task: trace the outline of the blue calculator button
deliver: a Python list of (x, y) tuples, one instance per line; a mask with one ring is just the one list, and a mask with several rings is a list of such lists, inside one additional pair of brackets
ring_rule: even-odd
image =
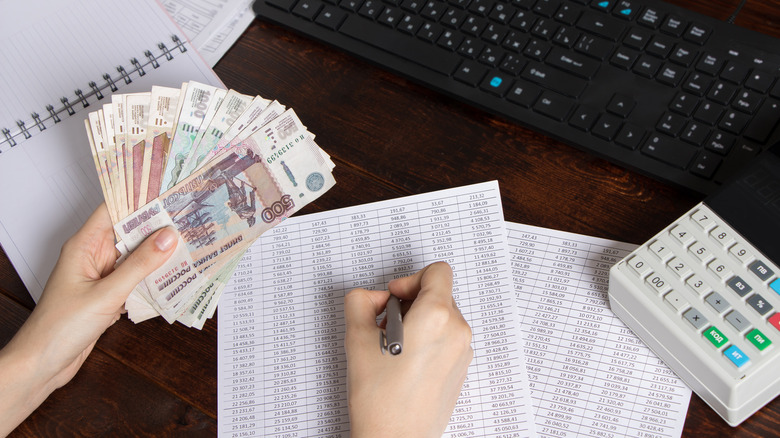
[(770, 284), (770, 288), (776, 292), (776, 293), (780, 294), (780, 278), (777, 279), (776, 279)]
[(737, 346), (733, 345), (724, 351), (724, 355), (730, 359), (738, 368), (740, 368), (750, 361), (749, 357), (742, 352)]

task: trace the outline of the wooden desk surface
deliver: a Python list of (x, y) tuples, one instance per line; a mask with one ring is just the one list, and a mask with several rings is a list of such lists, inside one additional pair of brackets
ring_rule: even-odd
[[(214, 69), (227, 86), (244, 93), (275, 98), (295, 109), (311, 131), (317, 134), (317, 142), (334, 157), (337, 187), (302, 212), (308, 213), (497, 179), (501, 188), (505, 217), (511, 221), (640, 244), (703, 199), (622, 168), (527, 129), (428, 90), (409, 81), (283, 29), (256, 20)], [(53, 394), (12, 436), (138, 435), (165, 436), (176, 434), (217, 435), (217, 320), (210, 320), (202, 331), (167, 324), (159, 318), (136, 325), (124, 318), (108, 330), (73, 381)], [(777, 436), (780, 429), (780, 400), (775, 400), (736, 429), (728, 426), (694, 394), (682, 436), (710, 436), (756, 437)], [(0, 253), (0, 345), (5, 345), (35, 306), (4, 253)], [(780, 38), (780, 3), (776, 0), (748, 1), (736, 23)], [(727, 19), (738, 0), (679, 0), (673, 2), (719, 19)]]

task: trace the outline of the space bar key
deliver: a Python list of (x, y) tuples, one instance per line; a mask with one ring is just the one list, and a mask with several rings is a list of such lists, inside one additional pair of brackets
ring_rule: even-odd
[(459, 62), (459, 58), (443, 49), (390, 29), (364, 19), (358, 16), (349, 15), (339, 30), (341, 33), (371, 45), (448, 76), (452, 74)]

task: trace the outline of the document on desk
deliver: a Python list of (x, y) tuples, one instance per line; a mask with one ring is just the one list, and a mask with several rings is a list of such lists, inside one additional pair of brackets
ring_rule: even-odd
[(346, 369), (344, 349), (343, 295), (355, 287), (385, 289), (388, 280), (410, 274), (435, 261), (448, 260), (454, 271), (454, 297), (473, 330), (474, 358), (445, 436), (490, 436), (535, 437), (516, 301), (511, 282), (505, 227), (497, 182), (492, 182), (291, 218), (268, 231), (248, 250), (227, 287), (218, 308), (218, 424), (220, 436), (349, 436), (349, 423), (346, 394)]
[(632, 251), (636, 245), (507, 222), (512, 274), (518, 301), (537, 431), (540, 437), (677, 437), (681, 435), (691, 395), (690, 389), (633, 334), (610, 310), (607, 299), (609, 268)]

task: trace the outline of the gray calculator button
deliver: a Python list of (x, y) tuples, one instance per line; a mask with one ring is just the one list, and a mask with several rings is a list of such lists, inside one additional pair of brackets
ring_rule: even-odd
[(756, 260), (750, 264), (748, 268), (760, 279), (764, 281), (768, 280), (774, 273), (773, 270), (768, 267), (764, 262), (760, 260)]
[(685, 319), (697, 329), (700, 329), (708, 324), (708, 320), (703, 316), (701, 312), (694, 308), (689, 308), (683, 315)]
[(758, 294), (755, 294), (747, 299), (747, 303), (761, 315), (764, 315), (774, 308), (771, 304), (770, 304)]
[(738, 276), (733, 276), (726, 284), (740, 296), (743, 297), (752, 291), (752, 287), (747, 284), (742, 278)]
[(738, 332), (742, 332), (750, 327), (750, 323), (747, 318), (746, 318), (737, 311), (735, 310), (728, 314), (725, 318)]
[(727, 310), (731, 307), (728, 301), (719, 294), (717, 292), (713, 292), (706, 297), (705, 300), (710, 306), (720, 314), (721, 314)]

